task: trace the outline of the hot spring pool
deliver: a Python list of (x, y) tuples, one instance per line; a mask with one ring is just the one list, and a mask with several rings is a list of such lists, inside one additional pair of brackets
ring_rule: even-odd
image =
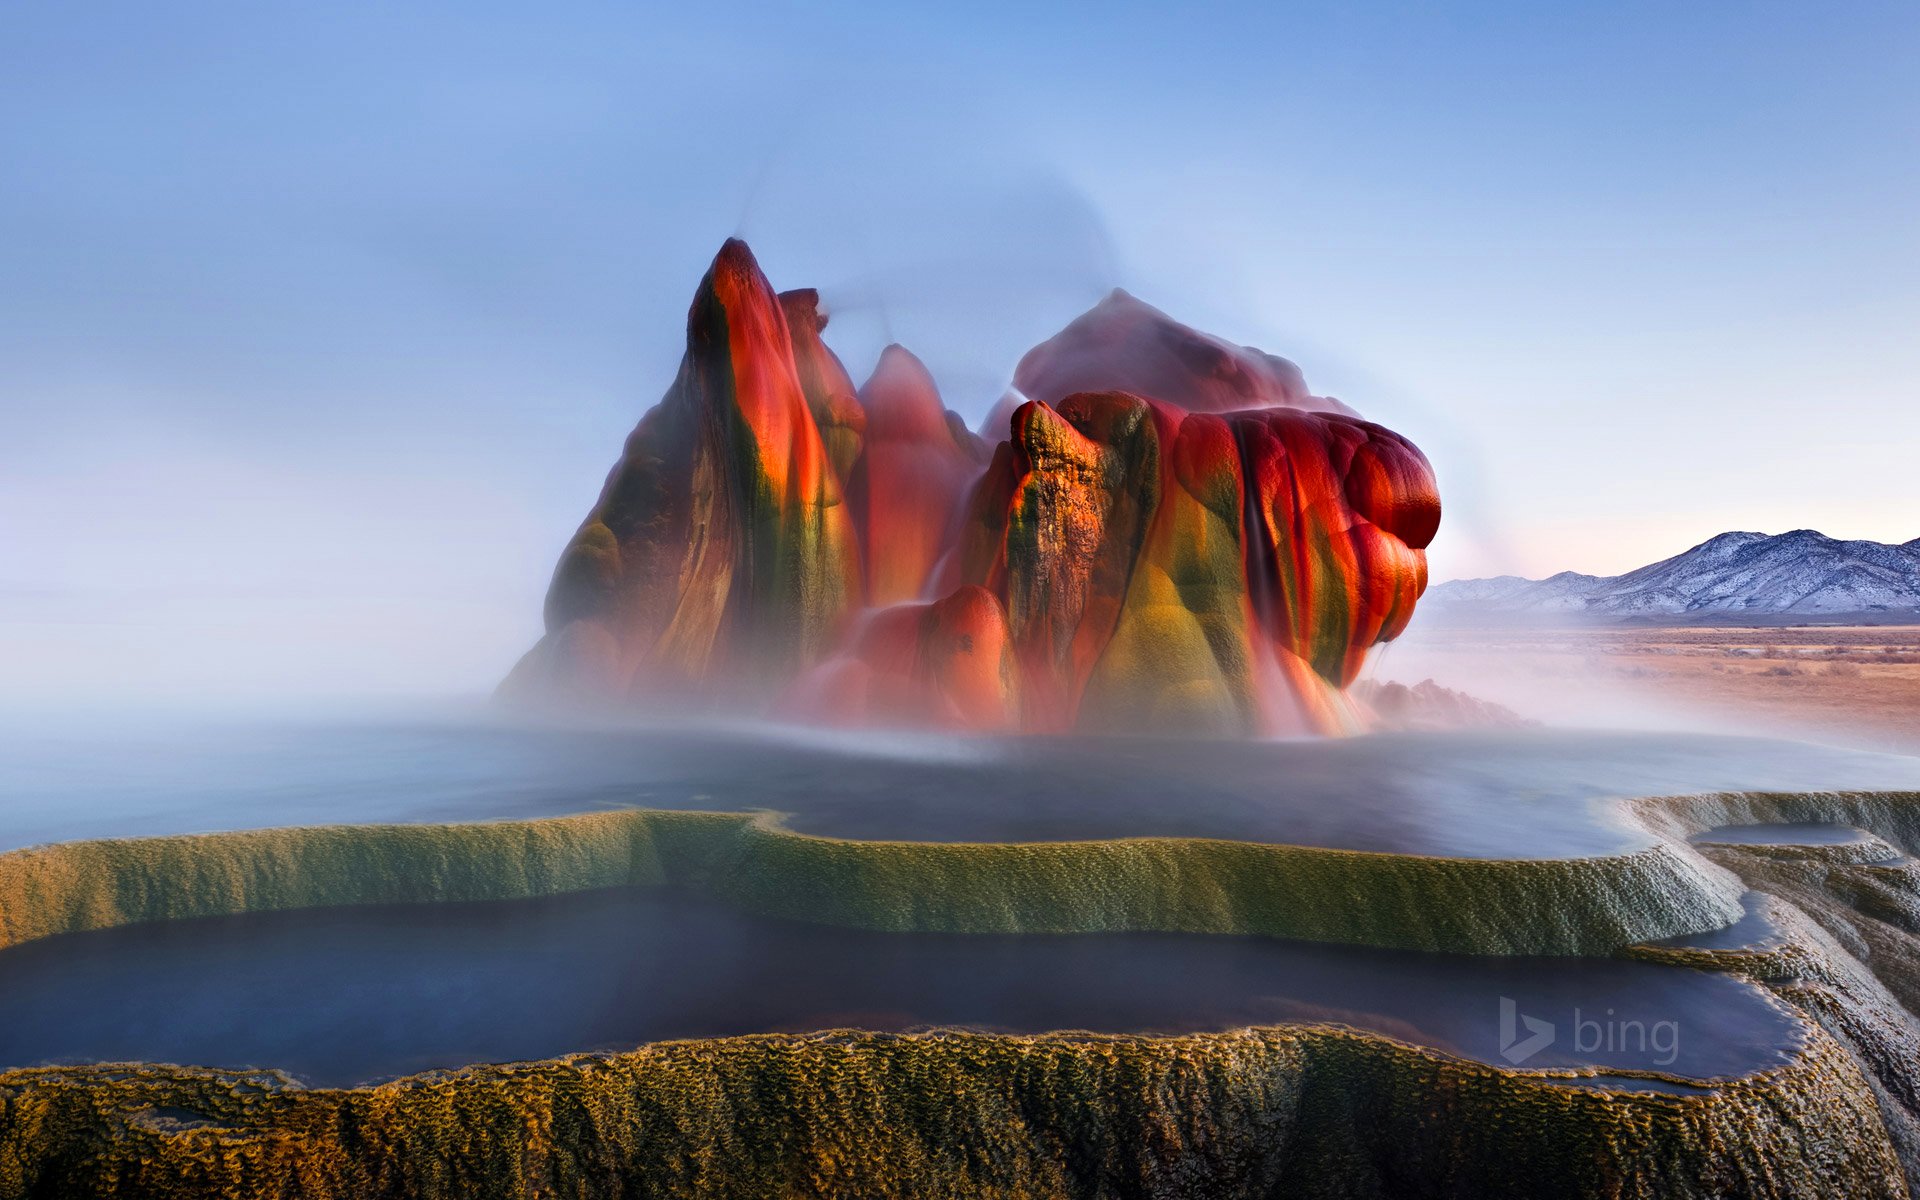
[(533, 900), (339, 908), (159, 922), (55, 937), (0, 951), (0, 1069), (46, 1063), (140, 1061), (237, 1068), (279, 1067), (312, 1084), (342, 1086), (435, 1068), (531, 1059), (673, 1039), (848, 1028), (895, 1031), (943, 1025), (1001, 1032), (1187, 1033), (1291, 1022), (1334, 1022), (1491, 1064), (1510, 1065), (1502, 1044), (1522, 1015), (1551, 1023), (1555, 1038), (1520, 1058), (1519, 1065), (1656, 1071), (1691, 1078), (1733, 1077), (1789, 1060), (1802, 1042), (1799, 1027), (1760, 989), (1730, 976), (1620, 959), (1498, 958), (1376, 950), (1241, 936), (1163, 934), (983, 935), (877, 933), (757, 917), (666, 890), (615, 889)]

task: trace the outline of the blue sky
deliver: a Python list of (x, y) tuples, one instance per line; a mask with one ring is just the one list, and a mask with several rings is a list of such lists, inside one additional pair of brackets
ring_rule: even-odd
[(1295, 358), (1313, 385), (1418, 439), (1438, 466), (1450, 515), (1434, 554), (1437, 575), (1625, 569), (1733, 527), (1905, 540), (1920, 535), (1911, 482), (1920, 442), (1920, 9), (1910, 5), (1580, 4), (889, 6), (38, 4), (0, 7), (0, 654), (22, 685), (388, 688), (482, 687), (535, 632), (547, 571), (635, 419), (671, 379), (690, 290), (723, 237), (744, 233), (779, 286), (820, 285), (837, 315), (829, 334), (858, 375), (892, 337), (929, 359), (956, 409), (981, 414), (1022, 351), (1116, 283), (1196, 324)]

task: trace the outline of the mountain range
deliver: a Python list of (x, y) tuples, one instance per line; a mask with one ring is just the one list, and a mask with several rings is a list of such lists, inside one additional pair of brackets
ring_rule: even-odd
[(1421, 604), (1449, 617), (1515, 614), (1563, 615), (1607, 619), (1660, 618), (1744, 622), (1853, 615), (1881, 619), (1920, 615), (1920, 538), (1898, 545), (1864, 540), (1842, 541), (1806, 529), (1775, 535), (1752, 532), (1725, 532), (1675, 556), (1614, 577), (1565, 572), (1538, 581), (1512, 576), (1451, 581), (1431, 587)]

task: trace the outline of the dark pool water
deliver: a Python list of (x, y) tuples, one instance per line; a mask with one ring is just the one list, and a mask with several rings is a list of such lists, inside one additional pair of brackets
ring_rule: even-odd
[(1604, 798), (1715, 789), (1920, 788), (1920, 758), (1828, 748), (1775, 739), (1538, 730), (1488, 733), (1379, 735), (1345, 740), (1282, 742), (1184, 742), (1147, 739), (975, 739), (897, 734), (845, 735), (771, 727), (576, 729), (522, 727), (467, 719), (353, 724), (140, 725), (128, 722), (0, 730), (0, 849), (58, 840), (337, 822), (436, 822), (550, 815), (625, 806), (782, 811), (800, 831), (857, 838), (990, 841), (1189, 836), (1468, 856), (1571, 856), (1619, 851), (1645, 840), (1619, 824)]
[[(1292, 1021), (1335, 1021), (1503, 1065), (1511, 1048), (1528, 1068), (1594, 1064), (1604, 1070), (1660, 1069), (1695, 1079), (1732, 1076), (1777, 1063), (1800, 1042), (1797, 1028), (1754, 987), (1724, 976), (1624, 960), (1496, 959), (1338, 947), (1248, 937), (1154, 934), (988, 936), (874, 933), (760, 918), (675, 892), (617, 889), (530, 901), (330, 909), (167, 922), (57, 937), (0, 951), (0, 1067), (60, 1062), (157, 1061), (223, 1067), (279, 1067), (315, 1084), (348, 1084), (435, 1068), (534, 1058), (669, 1039), (848, 1027), (892, 1031), (943, 1025), (1002, 1031), (1188, 1032)], [(1544, 1042), (1528, 1018), (1552, 1025)]]

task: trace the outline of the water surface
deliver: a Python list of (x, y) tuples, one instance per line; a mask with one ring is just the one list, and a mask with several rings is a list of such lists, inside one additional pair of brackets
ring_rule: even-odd
[(1606, 798), (1703, 790), (1920, 788), (1920, 758), (1836, 749), (1775, 739), (1538, 730), (1481, 733), (1380, 735), (1342, 740), (1275, 742), (1188, 742), (1135, 738), (970, 739), (907, 734), (838, 734), (773, 727), (568, 729), (449, 721), (141, 727), (122, 725), (0, 733), (0, 849), (58, 840), (324, 823), (463, 821), (553, 815), (628, 806), (788, 813), (799, 831), (857, 838), (951, 841), (1022, 841), (1157, 836), (1215, 837), (1358, 849), (1492, 857), (1553, 857), (1615, 852), (1644, 843), (1646, 835), (1620, 825)]
[(1511, 1001), (1517, 1038), (1535, 1032), (1521, 1017), (1550, 1022), (1554, 1037), (1522, 1060), (1527, 1067), (1594, 1065), (1608, 1071), (1656, 1069), (1694, 1078), (1727, 1077), (1781, 1062), (1800, 1042), (1799, 1028), (1753, 986), (1722, 975), (1618, 959), (1488, 958), (1341, 947), (1244, 936), (1155, 934), (985, 935), (875, 933), (748, 916), (707, 900), (661, 890), (616, 889), (533, 900), (327, 909), (194, 919), (69, 934), (0, 951), (0, 1068), (53, 1062), (154, 1061), (225, 1067), (279, 1067), (315, 1084), (343, 1085), (430, 1069), (634, 1046), (665, 1039), (855, 1027), (886, 1032), (944, 1025), (1009, 1032), (1179, 1033), (1295, 1021), (1334, 1021), (1503, 1066), (1503, 1001)]
[(1878, 840), (1876, 835), (1851, 825), (1827, 822), (1775, 822), (1777, 823), (1730, 825), (1711, 828), (1692, 835), (1689, 840), (1698, 844), (1831, 847), (1860, 845)]

